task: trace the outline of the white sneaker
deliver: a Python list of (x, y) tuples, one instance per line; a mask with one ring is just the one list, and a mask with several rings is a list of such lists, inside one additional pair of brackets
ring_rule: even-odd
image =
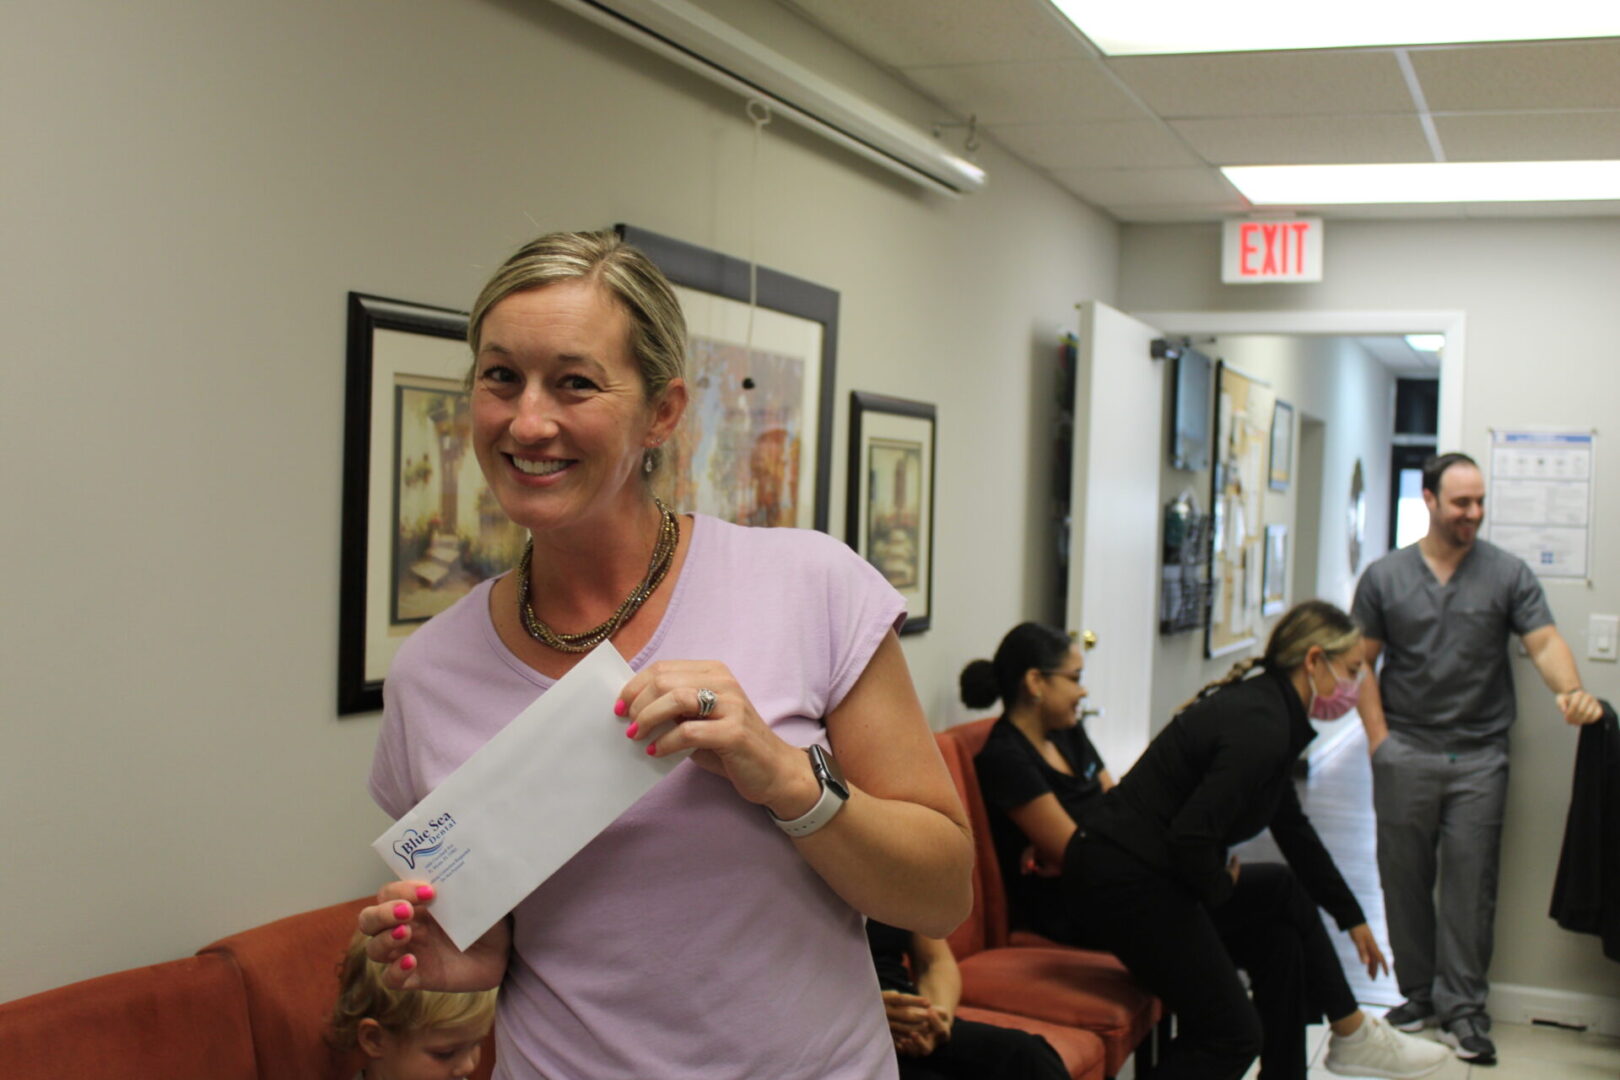
[(1447, 1048), (1436, 1043), (1399, 1032), (1381, 1018), (1364, 1014), (1363, 1026), (1353, 1035), (1345, 1037), (1334, 1035), (1330, 1039), (1324, 1065), (1331, 1072), (1343, 1076), (1387, 1078), (1397, 1080), (1429, 1076), (1440, 1069), (1451, 1056)]

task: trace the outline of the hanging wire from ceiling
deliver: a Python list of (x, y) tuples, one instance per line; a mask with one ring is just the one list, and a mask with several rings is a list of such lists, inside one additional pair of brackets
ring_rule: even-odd
[(749, 98), (745, 104), (745, 112), (753, 127), (749, 184), (750, 192), (748, 235), (749, 291), (749, 307), (745, 347), (747, 362), (751, 367), (753, 349), (755, 313), (757, 308), (757, 233), (759, 190), (759, 154), (764, 128), (773, 120), (770, 106), (759, 98)]

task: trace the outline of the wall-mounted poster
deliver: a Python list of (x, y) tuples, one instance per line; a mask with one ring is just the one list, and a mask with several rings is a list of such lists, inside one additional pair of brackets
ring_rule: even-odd
[[(839, 297), (834, 290), (631, 226), (617, 225), (618, 234), (648, 255), (673, 283), (688, 326), (688, 409), (666, 449), (666, 464), (657, 481), (660, 496), (675, 510), (702, 512), (737, 524), (828, 529), (834, 375)], [(757, 303), (749, 304), (751, 286)]]
[(471, 360), (465, 342), (466, 314), (350, 292), (340, 594), (338, 712), (343, 715), (380, 709), (382, 681), (397, 649), (416, 627), (466, 594), (474, 585), (513, 566), (521, 553), (526, 533), (506, 518), (486, 484), (472, 448), (469, 403), (462, 381)]
[(1219, 362), (1217, 369), (1211, 500), (1215, 525), (1211, 542), (1211, 607), (1205, 635), (1205, 657), (1214, 658), (1256, 645), (1263, 605), (1263, 497), (1268, 484), (1269, 461), (1267, 453), (1274, 416), (1274, 395), (1269, 386)]
[(904, 635), (926, 630), (931, 623), (931, 585), (936, 422), (934, 405), (857, 391), (852, 393), (846, 523), (847, 542), (870, 561), (906, 599), (908, 616), (901, 631)]

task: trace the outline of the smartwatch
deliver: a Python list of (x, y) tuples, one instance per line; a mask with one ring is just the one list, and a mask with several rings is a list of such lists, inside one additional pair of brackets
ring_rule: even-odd
[(807, 837), (820, 829), (837, 815), (849, 797), (849, 790), (842, 771), (831, 753), (819, 745), (814, 744), (805, 748), (815, 776), (821, 788), (820, 798), (805, 814), (790, 820), (781, 819), (767, 809), (772, 821), (783, 831), (793, 838)]

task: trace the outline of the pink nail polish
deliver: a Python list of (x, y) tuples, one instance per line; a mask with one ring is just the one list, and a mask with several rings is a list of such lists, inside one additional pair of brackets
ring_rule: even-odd
[(396, 919), (404, 920), (409, 918), (411, 914), (410, 906), (404, 902), (398, 902), (393, 909), (393, 914)]
[(615, 716), (624, 717), (628, 713), (628, 705), (623, 699), (615, 700), (614, 709)]
[(408, 932), (402, 924), (393, 928), (390, 935), (396, 940), (402, 940), (406, 937)]
[(649, 744), (647, 748), (647, 754), (650, 756), (656, 756), (658, 751), (657, 750), (656, 744)]
[(407, 971), (413, 970), (416, 966), (417, 962), (415, 957), (410, 954), (406, 954), (400, 959), (399, 963), (402, 970)]
[(639, 730), (639, 724), (633, 721), (626, 729), (626, 737), (634, 739)]
[(422, 885), (417, 887), (417, 894), (419, 901), (427, 901), (433, 899), (435, 895), (435, 891), (432, 885)]

